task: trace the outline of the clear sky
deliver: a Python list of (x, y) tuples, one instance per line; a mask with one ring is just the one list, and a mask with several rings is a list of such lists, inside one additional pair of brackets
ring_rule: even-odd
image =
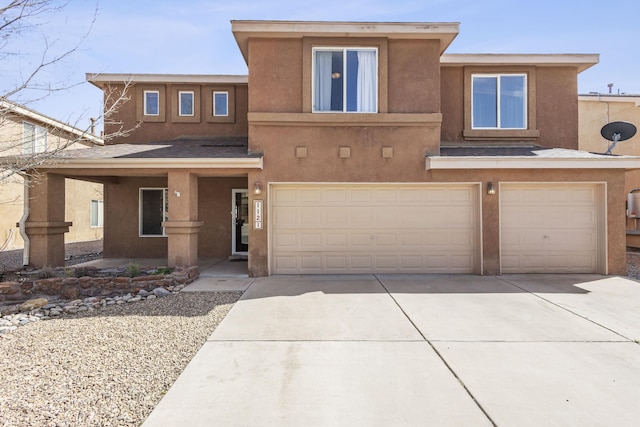
[(41, 55), (47, 39), (52, 53), (72, 47), (89, 31), (76, 53), (41, 74), (42, 82), (50, 81), (76, 85), (67, 90), (55, 93), (29, 106), (45, 114), (85, 128), (89, 117), (100, 114), (102, 91), (85, 82), (85, 73), (247, 74), (247, 68), (231, 32), (231, 20), (385, 21), (396, 22), (460, 22), (460, 32), (446, 52), (455, 53), (600, 53), (600, 63), (580, 74), (578, 92), (608, 92), (607, 84), (613, 83), (613, 93), (640, 94), (640, 0), (579, 1), (545, 0), (343, 0), (335, 2), (304, 0), (99, 0), (95, 22), (91, 25), (97, 0), (70, 0), (63, 11), (41, 22), (38, 27), (15, 38), (9, 46), (13, 58), (0, 64), (0, 90), (4, 90), (29, 69), (30, 54)]

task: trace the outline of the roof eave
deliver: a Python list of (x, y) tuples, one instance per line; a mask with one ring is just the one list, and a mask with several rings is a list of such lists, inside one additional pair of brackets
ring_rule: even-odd
[(187, 167), (190, 169), (263, 169), (263, 157), (250, 157), (248, 158), (161, 158), (142, 159), (140, 158), (82, 158), (54, 159), (43, 164), (41, 168), (70, 169), (88, 168), (95, 169), (183, 169)]
[(135, 83), (144, 84), (165, 84), (169, 83), (180, 84), (248, 84), (248, 75), (222, 75), (178, 74), (138, 74), (116, 73), (102, 74), (90, 73), (86, 73), (86, 81), (103, 90), (109, 83), (131, 84)]
[(314, 37), (346, 37), (351, 38), (374, 37), (383, 37), (391, 39), (440, 39), (440, 53), (444, 52), (459, 32), (459, 23), (455, 22), (357, 22), (313, 21), (271, 21), (231, 20), (232, 31), (245, 61), (248, 63), (248, 38), (291, 38)]
[(640, 169), (640, 157), (616, 157), (614, 156), (605, 158), (601, 157), (595, 158), (543, 158), (527, 156), (518, 157), (514, 156), (506, 157), (470, 157), (458, 156), (454, 157), (434, 156), (426, 157), (426, 170), (455, 170), (478, 169), (596, 169)]
[(543, 67), (576, 67), (578, 74), (595, 65), (599, 62), (599, 54), (491, 54), (485, 53), (483, 54), (443, 54), (441, 57), (441, 66), (504, 66), (523, 65)]

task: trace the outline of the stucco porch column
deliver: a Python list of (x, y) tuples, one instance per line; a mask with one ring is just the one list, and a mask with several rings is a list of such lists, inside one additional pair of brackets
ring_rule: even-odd
[(169, 219), (163, 223), (168, 239), (168, 267), (186, 267), (198, 265), (198, 234), (203, 223), (198, 220), (198, 177), (187, 171), (171, 171), (168, 175), (168, 211)]
[(25, 230), (30, 240), (29, 265), (40, 268), (47, 266), (56, 267), (65, 265), (64, 233), (68, 232), (72, 222), (65, 222), (65, 178), (59, 175), (49, 174), (44, 174), (30, 179), (29, 216), (25, 224)]

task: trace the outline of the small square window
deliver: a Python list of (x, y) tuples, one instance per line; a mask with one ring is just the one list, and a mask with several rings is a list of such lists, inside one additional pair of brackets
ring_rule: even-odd
[(213, 92), (213, 116), (228, 116), (228, 92)]
[(159, 91), (144, 91), (144, 115), (155, 116), (159, 115)]
[(179, 116), (194, 116), (194, 92), (190, 91), (179, 91)]

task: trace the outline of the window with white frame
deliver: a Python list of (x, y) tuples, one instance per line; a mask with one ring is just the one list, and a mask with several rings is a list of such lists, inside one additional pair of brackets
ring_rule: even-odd
[(359, 112), (376, 113), (378, 108), (377, 101), (378, 73), (377, 59), (378, 53), (376, 48), (314, 48), (313, 53), (313, 112)]
[(91, 200), (90, 219), (90, 227), (104, 227), (104, 217), (103, 200)]
[(228, 116), (229, 112), (228, 111), (228, 92), (224, 91), (225, 92), (215, 91), (213, 93), (213, 116)]
[(477, 129), (526, 129), (527, 123), (527, 95), (526, 91), (527, 83), (525, 74), (499, 74), (495, 75), (485, 74), (473, 74), (472, 79), (472, 128)]
[(157, 116), (159, 115), (159, 91), (144, 91), (144, 115)]
[(25, 122), (23, 122), (23, 131), (22, 150), (23, 154), (32, 154), (45, 152), (47, 148), (47, 129), (44, 127)]
[(178, 91), (179, 107), (179, 116), (194, 116), (194, 91)]
[(168, 188), (141, 188), (139, 198), (139, 235), (142, 237), (150, 237), (165, 236), (165, 230), (161, 223), (168, 220)]

